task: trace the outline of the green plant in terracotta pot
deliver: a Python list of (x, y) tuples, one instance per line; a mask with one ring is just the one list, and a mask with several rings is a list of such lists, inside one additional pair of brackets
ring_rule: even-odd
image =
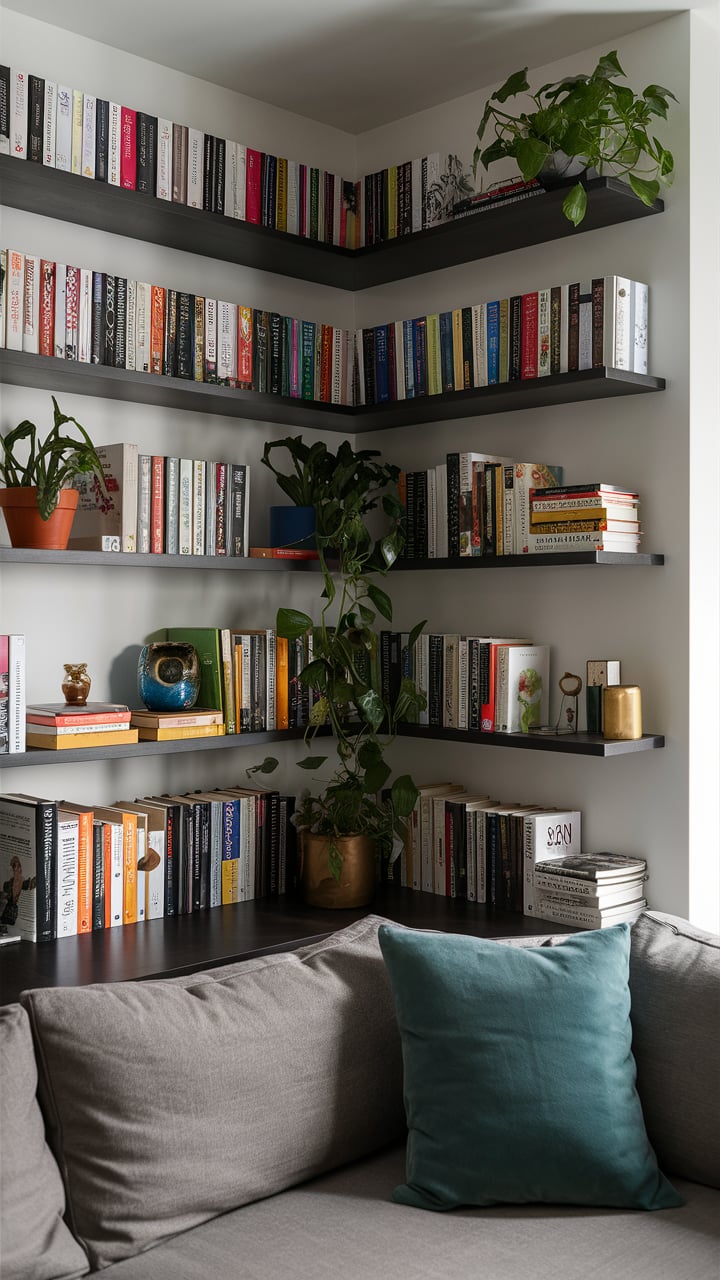
[[(18, 547), (43, 547), (47, 549), (64, 549), (67, 544), (78, 499), (78, 492), (70, 486), (75, 474), (93, 471), (105, 489), (102, 464), (86, 430), (73, 417), (63, 414), (53, 396), (53, 427), (44, 439), (40, 441), (35, 423), (25, 420), (0, 438), (3, 453), (0, 457), (0, 505), (4, 512), (12, 545)], [(79, 438), (62, 431), (71, 423)], [(17, 446), (25, 457), (23, 462)]]
[[(652, 132), (653, 117), (667, 118), (669, 100), (678, 101), (670, 90), (651, 83), (638, 95), (628, 86), (616, 82), (625, 75), (614, 50), (604, 55), (590, 75), (581, 74), (545, 84), (531, 94), (526, 68), (513, 73), (487, 101), (477, 132), (478, 142), (473, 159), (474, 171), (510, 157), (515, 158), (524, 179), (561, 180), (583, 170), (627, 179), (634, 194), (649, 207), (658, 197), (661, 184), (670, 185), (674, 174), (674, 158)], [(581, 179), (569, 191), (563, 203), (563, 213), (576, 227), (583, 220), (587, 207), (587, 191)], [(521, 109), (514, 112), (506, 105), (509, 99), (521, 96)], [(488, 130), (495, 134), (489, 144), (482, 145)]]
[[(282, 448), (289, 452), (293, 473), (310, 470), (324, 482), (315, 489), (316, 538), (321, 574), (321, 609), (319, 626), (307, 613), (284, 607), (277, 612), (277, 632), (291, 642), (311, 632), (312, 658), (300, 673), (299, 682), (314, 693), (306, 740), (311, 746), (320, 731), (332, 731), (336, 754), (335, 770), (317, 795), (305, 793), (294, 816), (301, 838), (305, 900), (322, 906), (355, 906), (371, 900), (375, 885), (375, 858), (391, 856), (394, 847), (407, 836), (407, 822), (417, 798), (417, 789), (408, 774), (391, 780), (391, 769), (384, 756), (399, 723), (425, 704), (413, 681), (404, 677), (391, 698), (382, 683), (375, 622), (392, 623), (392, 600), (376, 579), (385, 578), (404, 546), (404, 510), (397, 496), (398, 468), (377, 461), (378, 451), (356, 451), (345, 441), (333, 455), (323, 443), (307, 446), (299, 436), (268, 444), (264, 460), (280, 481), (281, 473), (270, 460), (271, 450)], [(365, 517), (380, 506), (387, 526), (377, 538), (369, 532)], [(312, 755), (298, 763), (312, 773), (328, 764), (329, 756)], [(277, 760), (269, 758), (248, 772), (269, 773), (277, 767)], [(420, 623), (408, 636), (411, 648), (424, 624)]]

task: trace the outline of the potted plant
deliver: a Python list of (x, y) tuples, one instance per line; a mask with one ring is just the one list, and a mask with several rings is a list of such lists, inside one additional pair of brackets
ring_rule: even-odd
[[(305, 491), (314, 495), (317, 548), (322, 579), (322, 608), (318, 626), (308, 614), (285, 607), (277, 613), (277, 633), (292, 642), (309, 632), (312, 636), (312, 657), (298, 678), (314, 695), (306, 741), (311, 745), (320, 730), (330, 730), (335, 737), (336, 768), (319, 795), (304, 794), (295, 816), (301, 844), (302, 886), (307, 901), (322, 906), (357, 906), (370, 900), (375, 890), (377, 857), (390, 857), (394, 843), (407, 837), (407, 822), (418, 794), (410, 776), (397, 777), (387, 789), (392, 772), (384, 757), (399, 722), (425, 703), (411, 679), (403, 678), (394, 698), (383, 688), (374, 625), (378, 617), (392, 623), (392, 601), (374, 579), (386, 575), (404, 546), (403, 524), (404, 510), (392, 488), (398, 483), (398, 468), (377, 462), (378, 451), (356, 451), (345, 441), (333, 455), (322, 442), (309, 447), (298, 436), (268, 443), (263, 460), (289, 494), (296, 486), (285, 482), (302, 475)], [(370, 534), (364, 517), (381, 505), (388, 526), (377, 539)], [(291, 477), (279, 470), (270, 458), (275, 449), (286, 449), (292, 462)], [(322, 769), (329, 756), (311, 755), (299, 763), (307, 771)], [(277, 767), (277, 760), (269, 758), (249, 772), (269, 773)], [(424, 624), (420, 623), (408, 636), (411, 648)]]
[[(14, 547), (57, 549), (66, 549), (78, 500), (78, 492), (69, 486), (76, 473), (94, 471), (104, 488), (102, 464), (86, 431), (73, 417), (63, 414), (53, 396), (54, 423), (45, 440), (39, 441), (36, 425), (26, 419), (0, 439), (3, 454), (0, 458), (0, 479), (5, 487), (0, 490), (0, 505), (3, 509), (11, 542)], [(17, 446), (27, 441), (27, 458), (23, 463), (18, 456)], [(80, 440), (62, 431), (70, 422), (80, 435)]]
[[(513, 73), (498, 91), (487, 100), (477, 133), (480, 145), (489, 129), (495, 132), (490, 145), (476, 146), (473, 159), (474, 173), (480, 162), (484, 167), (510, 156), (516, 160), (525, 181), (543, 176), (550, 170), (557, 181), (583, 169), (628, 179), (632, 192), (649, 207), (657, 198), (661, 184), (670, 185), (674, 170), (673, 156), (651, 132), (653, 117), (666, 118), (670, 99), (677, 100), (670, 90), (651, 83), (638, 95), (629, 87), (615, 82), (625, 75), (614, 50), (602, 56), (592, 74), (572, 76), (542, 86), (530, 95), (526, 68)], [(581, 180), (570, 189), (563, 203), (563, 213), (576, 226), (585, 218), (588, 194)], [(528, 94), (533, 108), (514, 112), (502, 109), (509, 99)]]

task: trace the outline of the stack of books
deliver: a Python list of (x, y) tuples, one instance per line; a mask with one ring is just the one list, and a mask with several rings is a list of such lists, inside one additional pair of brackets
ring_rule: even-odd
[(623, 922), (632, 922), (645, 908), (644, 883), (647, 878), (647, 864), (644, 858), (606, 852), (597, 854), (577, 854), (537, 861), (534, 868), (535, 913), (537, 917), (559, 923), (588, 928), (601, 928)]
[(28, 747), (57, 750), (131, 744), (138, 743), (138, 730), (131, 727), (131, 711), (125, 704), (89, 702), (83, 706), (61, 703), (34, 704), (27, 707), (27, 729), (26, 738)]
[(530, 490), (530, 530), (527, 550), (538, 553), (571, 550), (581, 551), (594, 550), (634, 553), (639, 549), (641, 534), (638, 514), (639, 494), (615, 486), (597, 482)]
[(140, 740), (161, 742), (189, 739), (224, 736), (225, 730), (223, 711), (219, 709), (192, 708), (186, 711), (177, 711), (158, 712), (145, 709), (132, 711), (130, 722), (133, 727), (137, 729)]

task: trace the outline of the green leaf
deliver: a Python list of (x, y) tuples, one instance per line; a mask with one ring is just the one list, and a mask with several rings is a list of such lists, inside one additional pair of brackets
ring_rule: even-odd
[(612, 51), (601, 57), (592, 75), (592, 79), (612, 79), (618, 76), (624, 76), (625, 73), (619, 63), (616, 51)]
[(299, 611), (289, 608), (282, 608), (277, 611), (276, 625), (277, 635), (290, 640), (294, 640), (305, 634), (313, 625), (313, 620), (307, 615)]
[(298, 675), (298, 679), (305, 687), (314, 686), (324, 689), (332, 669), (328, 663), (323, 659), (316, 659), (306, 665)]
[(380, 791), (387, 781), (391, 774), (391, 768), (383, 761), (381, 760), (374, 763), (371, 767), (366, 770), (363, 782), (363, 787), (366, 792), (371, 794)]
[(397, 558), (397, 552), (394, 541), (391, 537), (387, 537), (382, 540), (380, 545), (381, 553), (386, 564), (390, 568)]
[(489, 120), (494, 116), (494, 109), (490, 100), (486, 101), (482, 117), (479, 125), (477, 129), (477, 136), (479, 140), (481, 140)]
[(365, 740), (361, 745), (357, 754), (358, 762), (365, 771), (370, 768), (382, 758), (382, 752), (379, 742), (372, 740)]
[(379, 729), (385, 719), (386, 711), (385, 706), (379, 694), (374, 689), (368, 689), (357, 697), (356, 702), (367, 724), (374, 730)]
[(318, 727), (325, 724), (328, 720), (329, 712), (328, 699), (323, 696), (316, 701), (313, 705), (310, 713), (309, 720), (310, 725), (314, 727)]
[(412, 812), (419, 795), (417, 788), (409, 775), (402, 775), (393, 782), (391, 790), (391, 797), (394, 808), (400, 817), (408, 818)]
[(492, 99), (503, 104), (509, 97), (529, 90), (529, 84), (527, 78), (527, 67), (510, 75), (501, 88), (492, 95)]
[(392, 622), (392, 603), (389, 596), (382, 589), (369, 582), (367, 589), (367, 593), (372, 602), (375, 606), (379, 614), (388, 621)]
[(408, 649), (412, 650), (413, 647), (427, 623), (427, 620), (423, 620), (415, 625), (410, 632), (408, 636)]
[(632, 190), (645, 205), (651, 206), (657, 198), (659, 193), (659, 182), (655, 180), (649, 181), (629, 174), (629, 182)]
[(480, 159), (484, 168), (488, 168), (491, 163), (505, 158), (509, 155), (514, 154), (514, 142), (501, 139), (497, 139), (489, 146), (483, 150)]
[(266, 757), (260, 764), (247, 768), (245, 773), (250, 774), (260, 773), (263, 774), (269, 774), (273, 772), (277, 769), (279, 762), (276, 758)]
[(316, 770), (326, 763), (328, 756), (311, 756), (297, 762), (298, 767), (307, 770)]
[(550, 153), (550, 149), (547, 143), (534, 138), (517, 138), (513, 150), (521, 171), (524, 180), (528, 181), (536, 176), (542, 169)]
[(581, 182), (577, 183), (566, 196), (562, 207), (565, 217), (572, 222), (574, 226), (578, 226), (585, 217), (587, 206), (587, 194)]

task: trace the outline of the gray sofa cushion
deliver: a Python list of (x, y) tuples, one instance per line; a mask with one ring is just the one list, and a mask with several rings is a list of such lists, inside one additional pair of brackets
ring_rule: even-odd
[(326, 940), (298, 950), (204, 972), (199, 978), (24, 992), (41, 1063), (41, 1094), (50, 1140), (65, 1178), (72, 1224), (96, 1268), (135, 1254), (169, 1236), (374, 1150), (404, 1134), (401, 1051), (390, 990), (377, 940), (378, 919), (369, 917)]
[(630, 976), (633, 1051), (637, 1066), (637, 1084), (649, 1137), (664, 1170), (720, 1188), (720, 939), (673, 916), (647, 912), (632, 926)]
[(659, 1214), (546, 1206), (459, 1209), (447, 1214), (429, 1214), (390, 1202), (391, 1189), (404, 1177), (404, 1145), (204, 1224), (191, 1233), (176, 1237), (143, 1255), (118, 1264), (103, 1275), (103, 1280), (389, 1280), (551, 1280), (592, 1276), (592, 1280), (717, 1280), (720, 1194), (691, 1182), (679, 1184), (686, 1206)]
[(65, 1197), (60, 1172), (45, 1140), (44, 1124), (36, 1096), (37, 1076), (32, 1040), (27, 1015), (18, 1003), (0, 1007), (0, 1133), (2, 1137), (2, 1155), (0, 1159), (0, 1215), (2, 1222), (0, 1238), (1, 1271), (3, 1280), (57, 1280), (84, 1275), (89, 1269), (86, 1256), (64, 1222)]

